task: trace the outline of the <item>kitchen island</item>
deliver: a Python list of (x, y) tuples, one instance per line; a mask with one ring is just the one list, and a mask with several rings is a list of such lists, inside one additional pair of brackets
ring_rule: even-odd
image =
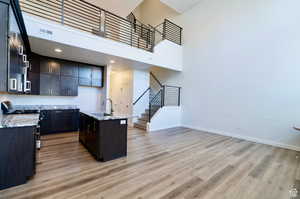
[(37, 127), (39, 122), (39, 114), (26, 114), (18, 115), (20, 114), (4, 115), (0, 114), (0, 155), (1, 159), (0, 164), (0, 190), (19, 185), (26, 183), (35, 174), (36, 154), (35, 142), (36, 138), (35, 136)]
[(96, 160), (104, 162), (123, 157), (127, 156), (127, 129), (128, 117), (124, 116), (116, 116), (118, 115), (110, 116), (106, 116), (102, 113), (80, 112), (79, 140), (85, 147), (95, 158)]

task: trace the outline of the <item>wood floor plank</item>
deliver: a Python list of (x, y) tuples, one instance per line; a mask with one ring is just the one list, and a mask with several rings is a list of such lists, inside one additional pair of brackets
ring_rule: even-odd
[(104, 163), (97, 162), (78, 141), (78, 132), (74, 132), (43, 136), (42, 141), (43, 146), (38, 155), (37, 175), (26, 184), (0, 191), (0, 199), (66, 199), (82, 199), (86, 198), (95, 199), (180, 199), (184, 198), (219, 199), (273, 199), (290, 198), (289, 191), (293, 188), (300, 189), (300, 156), (298, 152), (255, 143), (233, 138), (185, 128), (177, 128), (162, 130), (151, 133), (147, 133), (138, 129), (130, 128), (128, 135), (128, 157)]

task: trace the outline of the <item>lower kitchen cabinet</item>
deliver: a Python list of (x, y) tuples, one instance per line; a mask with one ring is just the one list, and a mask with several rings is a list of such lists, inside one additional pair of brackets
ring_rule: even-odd
[(1, 159), (0, 164), (0, 190), (19, 185), (26, 183), (35, 173), (36, 166), (36, 158), (35, 137), (36, 127), (21, 127), (17, 128), (8, 128), (0, 129), (0, 155)]
[(78, 131), (79, 125), (79, 112), (78, 108), (73, 110), (45, 110), (41, 111), (42, 118), (43, 118), (41, 122), (40, 123), (40, 127), (41, 135), (51, 134), (54, 133), (67, 132)]
[(98, 120), (83, 113), (80, 113), (79, 141), (83, 144), (94, 157), (99, 161), (108, 161), (122, 157), (127, 156), (127, 119), (102, 120)]

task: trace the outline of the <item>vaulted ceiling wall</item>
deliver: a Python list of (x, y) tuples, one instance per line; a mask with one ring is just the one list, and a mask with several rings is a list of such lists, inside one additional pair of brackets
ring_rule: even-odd
[(186, 11), (194, 6), (202, 0), (159, 0), (164, 3), (170, 7), (176, 10), (177, 12), (182, 13)]
[(111, 12), (120, 16), (125, 17), (129, 15), (143, 0), (86, 0), (86, 1), (95, 5)]

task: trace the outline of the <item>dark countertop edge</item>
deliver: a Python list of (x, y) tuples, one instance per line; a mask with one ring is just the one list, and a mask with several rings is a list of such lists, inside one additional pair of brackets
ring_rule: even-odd
[(93, 118), (100, 121), (104, 121), (115, 120), (126, 120), (124, 119), (128, 120), (129, 116), (128, 117), (124, 116), (117, 116), (119, 115), (113, 116), (104, 116), (100, 118), (101, 117), (98, 117), (87, 111), (80, 111), (80, 113), (84, 114)]

